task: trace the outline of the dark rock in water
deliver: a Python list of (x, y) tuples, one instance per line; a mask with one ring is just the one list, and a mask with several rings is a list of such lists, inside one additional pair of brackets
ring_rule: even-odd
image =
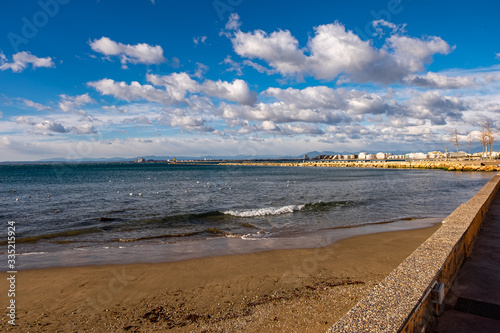
[(100, 221), (112, 221), (116, 220), (116, 218), (102, 217), (101, 216)]

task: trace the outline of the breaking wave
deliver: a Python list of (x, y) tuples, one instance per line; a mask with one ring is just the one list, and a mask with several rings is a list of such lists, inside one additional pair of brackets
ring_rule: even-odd
[(333, 207), (344, 207), (352, 203), (348, 201), (338, 201), (324, 202), (320, 201), (320, 202), (309, 203), (297, 205), (288, 205), (280, 207), (270, 207), (249, 209), (231, 210), (222, 211), (221, 213), (238, 217), (255, 217), (271, 215), (278, 215), (290, 213), (303, 210), (307, 211), (318, 210), (324, 210), (329, 209)]
[(298, 211), (303, 209), (307, 205), (303, 204), (304, 205), (289, 205), (281, 207), (272, 207), (252, 209), (232, 210), (223, 211), (222, 213), (226, 215), (230, 215), (240, 217), (253, 217), (271, 215), (277, 215), (289, 213), (293, 213), (294, 211)]

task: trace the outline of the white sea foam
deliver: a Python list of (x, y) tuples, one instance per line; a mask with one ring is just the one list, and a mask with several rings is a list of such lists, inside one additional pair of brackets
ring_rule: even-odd
[(260, 230), (259, 232), (252, 234), (247, 234), (242, 236), (241, 239), (246, 240), (256, 240), (262, 238), (264, 238), (269, 235), (269, 233), (263, 230)]
[(271, 215), (278, 215), (282, 214), (289, 213), (303, 209), (306, 205), (289, 205), (281, 207), (272, 207), (252, 209), (233, 210), (223, 211), (222, 213), (227, 215), (231, 215), (241, 217), (253, 217)]
[(239, 238), (243, 237), (241, 235), (233, 234), (227, 233), (229, 234), (225, 234), (224, 237), (231, 238)]

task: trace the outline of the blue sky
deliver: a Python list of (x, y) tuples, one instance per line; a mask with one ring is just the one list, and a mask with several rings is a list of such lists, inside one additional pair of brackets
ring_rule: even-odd
[(93, 157), (134, 157), (144, 155), (198, 156), (215, 155), (296, 155), (312, 150), (347, 151), (428, 151), (449, 146), (450, 132), (458, 128), (465, 149), (468, 134), (476, 138), (482, 121), (488, 118), (498, 127), (500, 123), (500, 22), (497, 18), (500, 4), (492, 1), (353, 1), (266, 1), (232, 0), (198, 1), (137, 0), (133, 1), (101, 0), (55, 0), (25, 1), (5, 0), (0, 6), (0, 114), (0, 161), (35, 160), (56, 157), (75, 159)]

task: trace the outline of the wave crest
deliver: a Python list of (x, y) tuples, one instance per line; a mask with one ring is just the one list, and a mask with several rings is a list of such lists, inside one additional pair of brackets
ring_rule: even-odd
[(290, 205), (279, 207), (270, 207), (253, 209), (231, 210), (221, 212), (226, 215), (230, 215), (240, 217), (253, 217), (271, 215), (277, 215), (289, 213), (293, 213), (294, 211), (298, 211), (303, 209), (306, 205)]

